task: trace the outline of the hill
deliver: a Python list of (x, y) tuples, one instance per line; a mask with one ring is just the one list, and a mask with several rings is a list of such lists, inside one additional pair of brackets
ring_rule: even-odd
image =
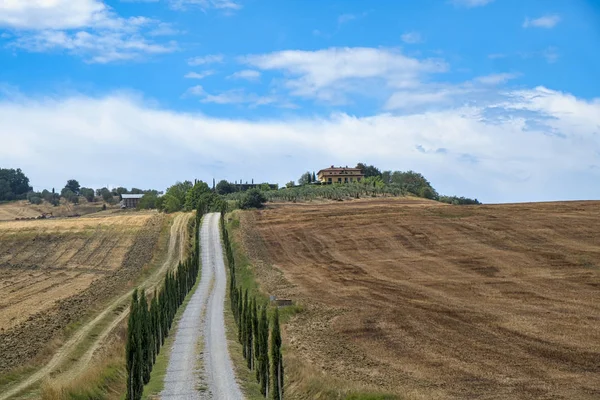
[(289, 396), (296, 398), (327, 397), (351, 391), (382, 391), (413, 399), (453, 399), (476, 398), (529, 399), (533, 398), (596, 399), (600, 397), (600, 240), (600, 202), (537, 203), (475, 206), (452, 206), (415, 199), (377, 199), (335, 203), (278, 204), (268, 209), (241, 214), (241, 240), (255, 267), (257, 278), (263, 290), (282, 298), (291, 298), (305, 309), (286, 324), (285, 333)]
[(0, 373), (30, 362), (51, 352), (52, 343), (66, 327), (77, 322), (109, 298), (119, 293), (128, 283), (139, 275), (142, 267), (151, 259), (166, 217), (155, 213), (138, 213), (114, 215), (99, 214), (78, 218), (0, 222), (0, 271), (2, 275), (0, 282)]

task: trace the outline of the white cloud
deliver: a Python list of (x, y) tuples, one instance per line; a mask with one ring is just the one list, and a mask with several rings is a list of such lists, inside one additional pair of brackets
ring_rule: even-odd
[(110, 18), (109, 13), (109, 8), (100, 0), (6, 0), (0, 1), (0, 26), (18, 29), (29, 29), (33, 30), (52, 29), (70, 29), (88, 27)]
[(190, 79), (203, 79), (209, 76), (214, 74), (216, 72), (213, 70), (207, 70), (199, 73), (195, 72), (191, 72), (187, 73), (184, 77)]
[(456, 6), (471, 8), (474, 7), (484, 6), (494, 1), (495, 0), (451, 0), (452, 3)]
[[(57, 186), (69, 178), (64, 171), (77, 171), (77, 179), (84, 184), (96, 182), (114, 182), (120, 185), (163, 188), (177, 180), (198, 178), (206, 180), (217, 178), (285, 182), (298, 176), (302, 171), (333, 163), (346, 164), (368, 159), (383, 169), (413, 169), (423, 173), (440, 192), (477, 197), (484, 201), (512, 201), (593, 198), (600, 197), (598, 161), (600, 146), (600, 99), (588, 101), (540, 87), (534, 89), (511, 92), (506, 102), (481, 107), (461, 106), (402, 115), (382, 114), (359, 118), (345, 114), (334, 114), (328, 117), (285, 117), (255, 120), (210, 118), (201, 114), (176, 112), (147, 105), (141, 99), (119, 94), (95, 98), (76, 96), (61, 98), (5, 98), (0, 101), (0, 157), (5, 164), (22, 167), (37, 188)], [(137, 174), (121, 174), (125, 168), (136, 168)]]
[(157, 43), (146, 38), (151, 30), (164, 29), (166, 25), (156, 20), (139, 16), (124, 18), (120, 17), (109, 7), (99, 0), (31, 0), (25, 1), (5, 0), (0, 2), (0, 25), (14, 30), (14, 39), (8, 46), (34, 52), (65, 51), (71, 54), (84, 57), (87, 62), (104, 63), (114, 61), (138, 59), (148, 55), (172, 52), (177, 47), (175, 42)]
[(294, 105), (273, 95), (269, 95), (265, 96), (254, 93), (248, 93), (243, 89), (234, 89), (215, 94), (207, 93), (202, 86), (197, 85), (190, 88), (185, 92), (184, 96), (191, 96), (200, 97), (200, 101), (203, 103), (211, 103), (223, 105), (233, 104), (244, 105), (251, 107), (256, 107), (266, 105), (276, 105), (282, 108), (295, 108)]
[(241, 9), (243, 7), (239, 1), (229, 0), (170, 0), (170, 4), (172, 8), (180, 10), (184, 10), (195, 7), (199, 8), (205, 11), (209, 9), (218, 9), (230, 12), (232, 11)]
[(404, 33), (401, 37), (402, 41), (409, 44), (413, 44), (420, 43), (424, 41), (423, 38), (419, 32), (416, 32), (412, 31), (414, 32), (410, 32)]
[(230, 77), (230, 78), (235, 79), (244, 79), (252, 81), (258, 80), (262, 74), (258, 71), (254, 70), (243, 70), (233, 73)]
[(403, 55), (400, 51), (394, 49), (378, 48), (330, 48), (322, 50), (312, 51), (290, 50), (258, 55), (252, 55), (241, 58), (241, 62), (251, 65), (262, 70), (277, 70), (283, 72), (285, 76), (284, 86), (291, 91), (293, 95), (305, 97), (312, 97), (327, 101), (343, 101), (343, 94), (357, 89), (356, 82), (374, 80), (376, 84), (397, 88), (417, 86), (421, 77), (428, 74), (443, 72), (447, 70), (447, 66), (445, 62), (433, 59), (420, 60)]
[(188, 65), (193, 66), (203, 65), (215, 63), (222, 63), (225, 57), (221, 54), (213, 54), (215, 55), (210, 55), (195, 57), (188, 60)]
[(475, 78), (475, 81), (487, 85), (495, 85), (499, 84), (504, 83), (512, 79), (515, 79), (521, 75), (517, 73), (499, 73), (497, 74), (492, 74)]
[(545, 28), (552, 28), (559, 23), (561, 19), (559, 15), (547, 15), (534, 19), (526, 18), (523, 24), (524, 28), (532, 27)]
[(507, 56), (506, 54), (502, 53), (491, 53), (493, 54), (489, 54), (488, 57), (490, 59), (497, 59), (506, 58)]

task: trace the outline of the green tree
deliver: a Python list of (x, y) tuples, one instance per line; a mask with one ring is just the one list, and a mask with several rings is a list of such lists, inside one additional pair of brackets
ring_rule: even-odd
[(381, 176), (382, 174), (380, 170), (374, 166), (372, 165), (367, 165), (363, 163), (358, 163), (356, 167), (356, 168), (360, 169), (366, 178), (368, 177), (372, 177)]
[(95, 192), (93, 189), (84, 187), (80, 189), (80, 195), (84, 197), (89, 202), (93, 202), (95, 199)]
[(314, 171), (313, 170), (312, 177), (312, 182), (317, 182), (317, 177)]
[(259, 189), (254, 188), (245, 192), (239, 204), (239, 208), (243, 209), (256, 208), (262, 208), (264, 204), (267, 200), (265, 196)]
[(203, 195), (208, 194), (213, 194), (208, 184), (202, 181), (198, 181), (186, 192), (185, 199), (184, 208), (187, 212), (198, 208), (200, 202)]
[(311, 183), (312, 175), (310, 172), (305, 172), (305, 173), (301, 175), (301, 176), (298, 180), (298, 184), (301, 185), (305, 185)]
[(21, 199), (25, 199), (28, 192), (33, 190), (29, 183), (29, 178), (23, 173), (21, 169), (6, 169), (0, 168), (0, 201), (8, 201)]
[(179, 198), (171, 194), (168, 193), (163, 196), (162, 207), (163, 211), (167, 213), (171, 213), (179, 211), (182, 209), (182, 204), (179, 199)]
[(224, 195), (235, 192), (235, 186), (227, 181), (226, 180), (222, 180), (217, 183), (217, 184), (215, 189), (218, 195)]
[(181, 210), (181, 209), (185, 204), (186, 200), (186, 196), (188, 192), (193, 186), (192, 181), (186, 181), (182, 182), (177, 182), (166, 190), (165, 196), (169, 195), (170, 196), (175, 197), (180, 205), (180, 207), (177, 211)]
[(80, 185), (78, 181), (74, 179), (71, 179), (67, 181), (67, 183), (64, 189), (67, 189), (71, 191), (76, 194), (79, 194), (80, 189)]
[(141, 340), (141, 326), (138, 297), (138, 292), (136, 288), (133, 293), (128, 324), (128, 335), (126, 349), (127, 386), (126, 400), (137, 400), (141, 399), (143, 390), (143, 354)]
[(154, 209), (158, 208), (157, 205), (158, 201), (158, 197), (156, 193), (146, 193), (140, 200), (137, 207), (139, 209)]
[(38, 192), (30, 192), (28, 193), (27, 194), (27, 200), (32, 204), (34, 204), (38, 205), (42, 203), (42, 195)]
[(283, 373), (284, 375), (283, 366), (283, 361), (281, 351), (282, 342), (279, 321), (279, 315), (278, 308), (275, 308), (275, 311), (273, 319), (271, 334), (271, 344), (272, 384), (271, 398), (275, 400), (283, 400), (283, 388), (284, 382)]
[(143, 365), (142, 370), (143, 381), (146, 385), (149, 381), (152, 368), (153, 350), (154, 345), (152, 341), (151, 328), (151, 320), (148, 308), (147, 298), (146, 300), (145, 290), (142, 289), (139, 302), (141, 333), (142, 364)]
[(78, 198), (77, 194), (73, 192), (69, 189), (65, 187), (62, 191), (61, 194), (61, 196), (71, 203), (77, 204), (79, 199)]
[(261, 307), (258, 331), (258, 349), (257, 378), (260, 385), (261, 394), (268, 398), (269, 388), (269, 375), (270, 371), (269, 360), (269, 349), (268, 345), (269, 339), (269, 325), (266, 306)]

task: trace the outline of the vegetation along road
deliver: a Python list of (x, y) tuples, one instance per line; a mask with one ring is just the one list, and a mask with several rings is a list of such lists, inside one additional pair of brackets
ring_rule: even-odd
[[(226, 286), (226, 276), (219, 230), (219, 213), (205, 215), (200, 233), (202, 269), (201, 280), (185, 310), (179, 323), (168, 366), (164, 389), (161, 395), (161, 399), (243, 399), (241, 391), (236, 381), (232, 363), (228, 353), (223, 312)], [(206, 390), (199, 390), (198, 383), (199, 376), (206, 380)], [(202, 341), (203, 336), (204, 357), (197, 356)]]

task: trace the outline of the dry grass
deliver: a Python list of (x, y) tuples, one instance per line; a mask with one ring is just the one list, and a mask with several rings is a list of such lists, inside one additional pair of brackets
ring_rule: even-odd
[[(35, 205), (30, 203), (26, 200), (9, 202), (0, 204), (0, 221), (11, 221), (17, 218), (35, 218), (39, 216), (43, 213), (51, 213), (56, 217), (65, 217), (77, 214), (84, 215), (101, 211), (104, 204), (103, 202), (95, 202), (89, 203), (84, 200), (78, 205), (72, 204), (61, 198), (61, 202), (57, 207), (53, 206), (49, 203), (45, 202), (39, 205)], [(118, 205), (114, 206), (107, 205), (109, 210), (118, 210)]]
[(345, 387), (369, 392), (381, 390), (416, 399), (452, 398), (507, 399), (596, 399), (600, 397), (600, 247), (600, 202), (547, 203), (458, 207), (397, 199), (376, 199), (343, 203), (279, 205), (267, 210), (241, 214), (245, 246), (255, 263), (257, 278), (264, 291), (300, 302), (306, 308), (284, 327), (290, 374), (288, 394), (299, 399), (312, 386), (326, 381), (331, 393), (321, 393), (320, 398), (343, 398)]
[(99, 213), (82, 218), (0, 222), (0, 273), (0, 372), (7, 373), (17, 366), (39, 364), (47, 360), (77, 326), (81, 320), (97, 311), (107, 301), (129, 287), (142, 272), (142, 267), (150, 261), (157, 245), (165, 217), (156, 213), (125, 213), (113, 215)]

